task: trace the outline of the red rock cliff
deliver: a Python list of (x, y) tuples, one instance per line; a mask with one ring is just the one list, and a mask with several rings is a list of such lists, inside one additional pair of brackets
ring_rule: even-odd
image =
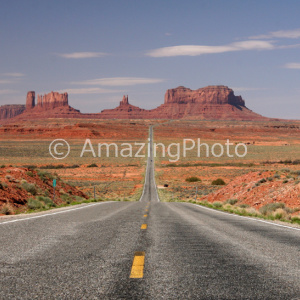
[(38, 95), (37, 98), (37, 107), (44, 110), (52, 109), (57, 107), (68, 106), (68, 94), (66, 93), (61, 94), (57, 92), (53, 92), (53, 90), (51, 93), (43, 95)]
[(185, 119), (228, 120), (262, 120), (267, 118), (255, 113), (247, 108), (244, 101), (241, 96), (235, 96), (233, 90), (225, 86), (220, 85), (216, 86), (209, 86), (195, 90), (194, 90), (181, 86), (177, 88), (167, 90), (165, 94), (165, 103), (150, 111), (149, 118), (159, 119)]
[(173, 103), (186, 104), (192, 103), (205, 104), (213, 104), (211, 105), (220, 104), (229, 104), (237, 106), (245, 106), (245, 103), (241, 96), (235, 96), (233, 90), (226, 86), (220, 85), (218, 86), (209, 86), (195, 90), (192, 90), (183, 86), (178, 87), (174, 89), (170, 89), (166, 91), (165, 95), (165, 99), (164, 103), (167, 104)]
[(35, 93), (34, 91), (30, 91), (27, 93), (26, 102), (26, 109), (28, 109), (26, 110), (31, 109), (35, 107)]
[(12, 118), (18, 115), (19, 115), (25, 111), (25, 105), (2, 105), (4, 106), (0, 106), (0, 120), (4, 120)]
[(120, 101), (120, 106), (124, 106), (129, 105), (128, 96), (127, 94), (127, 96), (123, 95), (122, 101)]
[(23, 107), (24, 107), (22, 115), (18, 116), (16, 115), (15, 121), (22, 120), (35, 119), (58, 118), (73, 118), (78, 117), (79, 119), (81, 115), (79, 110), (77, 110), (68, 105), (68, 94), (66, 93), (51, 92), (51, 93), (43, 95), (37, 95), (37, 105), (35, 105), (35, 91), (31, 91), (27, 93), (26, 104), (26, 111), (24, 104)]

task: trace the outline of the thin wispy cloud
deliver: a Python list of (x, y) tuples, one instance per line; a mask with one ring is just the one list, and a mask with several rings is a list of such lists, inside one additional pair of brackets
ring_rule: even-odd
[(300, 69), (300, 63), (288, 63), (284, 65), (284, 68), (291, 69)]
[(57, 53), (56, 55), (63, 58), (72, 59), (78, 59), (93, 58), (97, 58), (102, 57), (108, 55), (107, 53), (99, 52), (75, 52), (71, 53)]
[(14, 73), (3, 73), (4, 76), (13, 77), (17, 77), (17, 78), (25, 76), (25, 74), (16, 72)]
[(255, 91), (266, 90), (266, 88), (262, 88), (246, 87), (232, 87), (232, 90), (235, 92), (240, 92), (251, 91)]
[(102, 94), (115, 93), (119, 93), (123, 91), (118, 90), (114, 90), (99, 88), (78, 88), (72, 89), (72, 88), (70, 89), (66, 89), (58, 91), (61, 93), (67, 92), (69, 94)]
[(280, 38), (284, 38), (295, 39), (300, 38), (300, 28), (296, 29), (290, 30), (283, 30), (271, 32), (267, 34), (265, 34), (254, 36), (248, 37), (251, 39), (267, 39)]
[(12, 94), (17, 92), (17, 91), (9, 89), (5, 89), (1, 90), (0, 88), (0, 95)]
[(109, 86), (129, 86), (145, 84), (149, 84), (160, 83), (164, 81), (164, 79), (155, 78), (151, 78), (131, 77), (113, 77), (111, 78), (103, 78), (88, 80), (77, 82), (72, 82), (72, 84), (92, 85)]
[(149, 51), (146, 55), (152, 57), (164, 57), (187, 56), (197, 56), (205, 54), (213, 54), (229, 52), (237, 51), (256, 50), (269, 50), (276, 49), (272, 41), (248, 40), (250, 41), (245, 41), (237, 42), (226, 45), (215, 46), (197, 45), (183, 45), (167, 47), (160, 48)]
[(0, 80), (0, 84), (10, 84), (14, 82), (10, 80)]

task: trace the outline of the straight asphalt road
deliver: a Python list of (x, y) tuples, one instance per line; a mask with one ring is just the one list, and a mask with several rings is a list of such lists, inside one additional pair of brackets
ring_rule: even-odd
[[(116, 202), (96, 203), (29, 215), (0, 219), (0, 299), (300, 299), (300, 229), (293, 228), (229, 214), (186, 203), (164, 203), (159, 201), (155, 186), (153, 157), (149, 155), (143, 194), (139, 202)], [(152, 141), (152, 129), (150, 135)]]

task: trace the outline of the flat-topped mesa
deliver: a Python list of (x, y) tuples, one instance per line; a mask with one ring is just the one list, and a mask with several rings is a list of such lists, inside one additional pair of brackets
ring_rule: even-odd
[(34, 91), (30, 91), (27, 93), (26, 102), (26, 110), (29, 110), (35, 107), (35, 93)]
[(20, 105), (17, 104), (13, 105), (6, 105), (0, 106), (0, 120), (4, 120), (12, 118), (23, 113), (25, 109), (25, 105)]
[(167, 104), (173, 103), (184, 104), (194, 103), (203, 104), (219, 105), (220, 104), (230, 104), (236, 106), (240, 106), (245, 107), (245, 102), (241, 96), (235, 96), (233, 90), (226, 86), (220, 85), (215, 86), (209, 86), (195, 90), (192, 90), (183, 86), (180, 86), (176, 88), (167, 90), (165, 94), (165, 99), (164, 103)]
[(61, 94), (57, 92), (53, 92), (52, 90), (52, 92), (44, 95), (38, 95), (37, 98), (37, 107), (44, 109), (42, 110), (48, 109), (52, 109), (57, 107), (68, 106), (68, 93), (63, 93)]
[(120, 106), (129, 105), (128, 96), (127, 94), (127, 96), (123, 95), (122, 101), (120, 101)]

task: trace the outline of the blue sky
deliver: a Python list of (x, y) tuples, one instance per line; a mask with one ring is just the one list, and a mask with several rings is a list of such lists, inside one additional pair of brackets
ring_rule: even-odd
[(27, 91), (34, 89), (38, 95), (53, 91), (68, 91), (70, 105), (84, 112), (98, 112), (106, 108), (114, 108), (122, 98), (122, 94), (128, 94), (130, 103), (147, 109), (155, 107), (163, 103), (165, 90), (182, 85), (194, 89), (210, 85), (226, 85), (234, 89), (236, 95), (242, 95), (246, 102), (247, 107), (265, 116), (285, 118), (299, 118), (300, 104), (300, 1), (212, 1), (129, 1), (1, 1), (0, 19), (0, 104), (24, 103)]

